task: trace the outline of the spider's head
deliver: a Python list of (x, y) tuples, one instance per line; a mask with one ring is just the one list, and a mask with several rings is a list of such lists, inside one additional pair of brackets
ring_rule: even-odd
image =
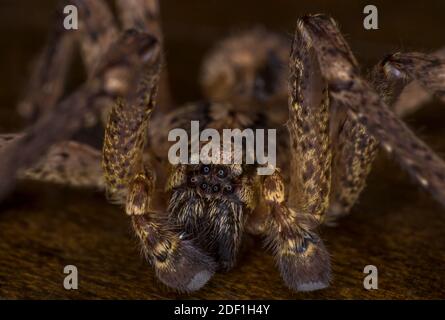
[(210, 101), (221, 102), (231, 102), (242, 108), (248, 108), (257, 105), (266, 107), (287, 104), (287, 69), (290, 44), (281, 36), (267, 31), (261, 28), (257, 28), (252, 30), (234, 35), (220, 42), (210, 53), (204, 61), (201, 76), (201, 83), (205, 94)]
[(200, 164), (196, 165), (178, 166), (174, 168), (171, 177), (174, 177), (175, 185), (171, 190), (172, 194), (169, 204), (168, 212), (171, 220), (183, 232), (183, 236), (192, 240), (216, 258), (222, 269), (229, 269), (235, 262), (236, 255), (241, 241), (247, 211), (251, 210), (254, 205), (253, 181), (248, 179), (250, 170), (240, 165), (210, 165)]

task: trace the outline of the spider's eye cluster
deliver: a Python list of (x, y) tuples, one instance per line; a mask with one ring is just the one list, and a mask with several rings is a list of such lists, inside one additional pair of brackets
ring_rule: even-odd
[(229, 178), (229, 168), (222, 166), (203, 165), (198, 168), (188, 173), (190, 174), (187, 180), (189, 186), (193, 188), (197, 188), (203, 192), (208, 193), (208, 194), (212, 193), (216, 194), (221, 192), (223, 194), (228, 195), (234, 193), (233, 181)]

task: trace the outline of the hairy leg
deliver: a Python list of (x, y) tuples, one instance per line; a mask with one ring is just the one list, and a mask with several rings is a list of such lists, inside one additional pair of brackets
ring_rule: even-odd
[[(329, 285), (330, 277), (330, 262), (329, 255), (322, 241), (316, 232), (315, 228), (318, 224), (310, 213), (299, 211), (289, 206), (286, 197), (285, 183), (279, 173), (275, 172), (274, 174), (265, 178), (262, 189), (263, 199), (266, 206), (266, 213), (263, 213), (264, 222), (260, 223), (255, 226), (262, 233), (266, 235), (266, 243), (273, 253), (277, 262), (280, 273), (286, 285), (290, 288), (297, 291), (310, 291), (322, 289)], [(289, 197), (293, 196), (289, 191)]]
[[(342, 107), (334, 104), (331, 111), (331, 136), (333, 143), (333, 174), (331, 193), (330, 206), (326, 216), (328, 223), (333, 223), (335, 219), (347, 214), (358, 199), (366, 184), (366, 180), (378, 151), (378, 141), (370, 133), (368, 128), (355, 119)], [(369, 75), (369, 81), (385, 103), (392, 108), (399, 97), (408, 81), (400, 72), (396, 72), (388, 66), (388, 57), (387, 57), (375, 65)]]
[[(402, 92), (398, 100), (397, 100), (392, 108), (397, 115), (402, 116), (408, 115), (416, 111), (424, 105), (431, 100), (432, 96), (429, 91), (425, 89), (423, 85), (419, 83), (415, 78), (406, 87)], [(431, 54), (431, 56), (442, 60), (445, 59), (445, 48), (440, 48), (442, 49), (436, 51)]]
[(296, 33), (292, 47), (290, 62), (290, 97), (288, 130), (290, 134), (290, 146), (291, 150), (290, 186), (286, 197), (283, 180), (278, 173), (266, 177), (263, 184), (263, 196), (271, 211), (270, 226), (267, 230), (269, 241), (273, 249), (282, 276), (287, 286), (297, 291), (308, 291), (320, 289), (328, 286), (330, 277), (330, 267), (329, 256), (322, 241), (315, 231), (323, 219), (328, 206), (331, 180), (331, 165), (332, 159), (329, 126), (329, 103), (326, 87), (321, 75), (317, 60), (312, 49), (302, 41), (301, 34)]
[(153, 168), (148, 164), (143, 162), (143, 153), (147, 137), (147, 131), (153, 109), (159, 75), (159, 57), (156, 62), (144, 68), (145, 77), (138, 88), (138, 99), (130, 103), (125, 100), (121, 100), (112, 108), (106, 130), (103, 151), (103, 162), (107, 192), (111, 200), (116, 202), (125, 203), (126, 213), (132, 217), (134, 229), (142, 245), (143, 251), (155, 270), (157, 277), (166, 285), (180, 291), (193, 291), (199, 289), (210, 279), (216, 268), (215, 262), (189, 240), (183, 239), (179, 230), (175, 230), (175, 226), (170, 224), (165, 212), (158, 212), (154, 210), (152, 205), (155, 187), (155, 177)]
[(421, 53), (413, 52), (411, 53), (396, 53), (389, 56), (384, 60), (384, 69), (388, 71), (384, 74), (392, 73), (392, 76), (387, 76), (391, 85), (397, 85), (403, 82), (407, 83), (413, 81), (421, 85), (425, 90), (439, 99), (443, 102), (445, 102), (445, 57), (439, 57)]
[(335, 122), (330, 122), (334, 128), (332, 136), (333, 142), (333, 153), (332, 182), (329, 208), (326, 215), (326, 223), (332, 223), (336, 219), (348, 213), (359, 197), (366, 184), (366, 180), (378, 150), (378, 143), (374, 137), (370, 134), (366, 127), (340, 110), (336, 110), (336, 113), (332, 113)]
[(445, 163), (400, 120), (394, 114), (366, 80), (360, 76), (358, 65), (349, 48), (333, 20), (323, 15), (306, 16), (298, 22), (298, 32), (303, 35), (306, 42), (311, 44), (315, 49), (323, 76), (328, 83), (331, 97), (338, 106), (345, 109), (351, 117), (367, 128), (380, 142), (385, 150), (392, 155), (400, 164), (417, 182), (434, 196), (436, 200), (445, 205)]

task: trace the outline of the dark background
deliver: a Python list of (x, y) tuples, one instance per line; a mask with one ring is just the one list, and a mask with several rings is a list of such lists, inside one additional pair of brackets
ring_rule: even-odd
[[(129, 222), (120, 208), (108, 204), (102, 194), (86, 190), (75, 190), (44, 184), (25, 182), (0, 206), (0, 298), (233, 298), (445, 298), (445, 210), (410, 182), (406, 175), (384, 156), (380, 156), (371, 175), (369, 185), (350, 216), (342, 220), (337, 228), (323, 228), (323, 236), (332, 255), (334, 277), (330, 289), (314, 293), (294, 294), (285, 288), (270, 256), (264, 253), (258, 243), (240, 259), (237, 267), (228, 274), (219, 274), (202, 290), (190, 296), (182, 296), (169, 292), (156, 281), (151, 270), (140, 257), (135, 239), (131, 236)], [(262, 25), (291, 37), (297, 17), (306, 13), (327, 13), (336, 18), (359, 61), (367, 68), (386, 54), (395, 50), (433, 51), (445, 45), (445, 1), (317, 1), (277, 0), (273, 1), (197, 0), (178, 1), (162, 0), (161, 5), (167, 60), (172, 90), (176, 101), (181, 103), (199, 98), (198, 72), (203, 55), (218, 40), (235, 31), (258, 25)], [(32, 59), (44, 43), (56, 1), (0, 0), (0, 132), (20, 131), (22, 124), (14, 109), (24, 87)], [(441, 155), (445, 154), (445, 113), (443, 107), (435, 101), (407, 119), (409, 125)], [(63, 290), (63, 266), (73, 264), (79, 267), (80, 289), (75, 292)], [(379, 268), (379, 291), (363, 290), (363, 267), (372, 263)], [(366, 4), (375, 4), (379, 10), (379, 30), (366, 31), (363, 27), (363, 9)]]

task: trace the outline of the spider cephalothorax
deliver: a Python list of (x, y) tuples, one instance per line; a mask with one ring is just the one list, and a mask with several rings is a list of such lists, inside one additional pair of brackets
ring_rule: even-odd
[[(63, 137), (81, 125), (79, 121), (64, 127), (68, 120), (62, 113), (67, 110), (81, 118), (85, 112), (85, 101), (92, 101), (96, 115), (110, 108), (110, 98), (115, 101), (109, 113), (102, 152), (71, 142), (58, 142), (37, 164), (19, 173), (23, 177), (76, 185), (105, 187), (110, 199), (124, 205), (147, 258), (164, 284), (181, 291), (194, 291), (202, 287), (218, 269), (227, 271), (234, 266), (244, 235), (248, 233), (262, 236), (275, 258), (284, 282), (292, 289), (302, 291), (321, 289), (329, 285), (330, 277), (330, 258), (318, 232), (319, 225), (348, 213), (360, 195), (379, 146), (392, 156), (417, 183), (445, 205), (445, 163), (431, 149), (416, 137), (398, 117), (405, 109), (394, 106), (405, 85), (412, 82), (445, 101), (445, 61), (438, 56), (415, 53), (390, 55), (377, 64), (367, 80), (362, 76), (357, 62), (333, 19), (323, 15), (309, 15), (298, 20), (289, 57), (285, 53), (288, 46), (281, 37), (259, 29), (233, 36), (216, 46), (206, 60), (201, 78), (207, 101), (189, 104), (164, 115), (162, 107), (152, 117), (162, 62), (159, 52), (162, 40), (157, 19), (159, 13), (156, 0), (118, 1), (124, 27), (138, 29), (125, 35), (133, 39), (144, 39), (150, 43), (139, 50), (101, 50), (118, 32), (103, 1), (76, 0), (84, 12), (80, 39), (86, 64), (91, 68), (98, 61), (110, 61), (110, 57), (121, 57), (108, 67), (125, 71), (126, 77), (117, 77), (111, 87), (127, 88), (137, 78), (140, 82), (133, 93), (113, 94), (103, 89), (103, 79), (92, 71), (88, 83), (70, 98), (52, 106), (43, 118), (21, 136), (4, 135), (1, 140), (6, 150), (0, 158), (0, 175), (10, 177), (29, 162), (20, 157), (21, 152), (27, 155), (36, 150), (41, 153), (57, 140), (57, 133)], [(176, 128), (190, 131), (191, 121), (199, 121), (202, 129), (211, 128), (221, 133), (225, 129), (277, 129), (277, 167), (268, 175), (257, 175), (260, 164), (170, 163), (167, 156), (170, 145), (167, 133)], [(44, 52), (43, 61), (53, 61), (47, 69), (36, 67), (33, 87), (63, 80), (63, 72), (55, 72), (61, 46), (66, 46), (66, 33)], [(57, 101), (62, 92), (54, 92), (55, 96), (31, 96), (31, 105), (43, 112), (41, 101)], [(37, 134), (54, 121), (61, 120), (57, 129)], [(4, 193), (12, 179), (5, 179), (0, 189)], [(140, 32), (154, 33), (161, 42)], [(287, 85), (283, 66), (288, 63)], [(142, 74), (127, 72), (134, 69), (143, 70)], [(289, 96), (288, 110), (284, 105)], [(127, 55), (135, 59), (121, 59)]]
[(243, 233), (245, 221), (253, 205), (253, 192), (248, 193), (253, 187), (253, 180), (248, 176), (253, 174), (245, 171), (249, 169), (240, 165), (190, 165), (182, 167), (185, 171), (183, 180), (169, 186), (172, 192), (168, 208), (169, 218), (173, 224), (178, 226), (189, 236), (194, 239), (215, 256), (221, 268), (228, 269), (234, 264)]

